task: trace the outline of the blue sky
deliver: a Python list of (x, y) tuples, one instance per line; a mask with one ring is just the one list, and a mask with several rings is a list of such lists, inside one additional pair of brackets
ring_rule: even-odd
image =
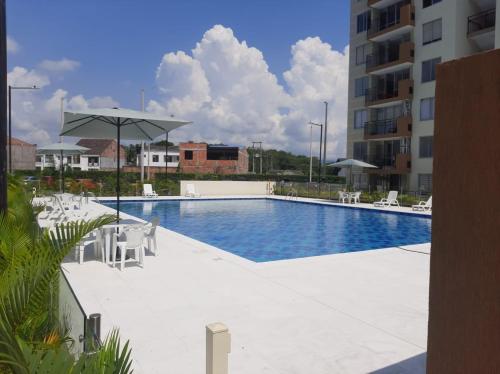
[(168, 1), (152, 0), (71, 0), (7, 0), (8, 35), (19, 45), (18, 52), (9, 54), (8, 67), (22, 66), (27, 69), (38, 69), (42, 60), (59, 60), (63, 58), (79, 61), (79, 67), (73, 71), (50, 76), (50, 92), (60, 87), (73, 95), (83, 95), (88, 98), (96, 96), (110, 96), (124, 107), (136, 108), (139, 104), (139, 90), (145, 87), (147, 100), (157, 99), (159, 89), (155, 73), (165, 53), (183, 51), (188, 55), (208, 30), (219, 24), (232, 31), (239, 42), (246, 41), (249, 47), (254, 47), (261, 51), (270, 71), (284, 88), (289, 90), (282, 74), (290, 69), (291, 47), (300, 40), (318, 36), (334, 50), (341, 52), (348, 43), (348, 1), (318, 0), (313, 1), (297, 0), (255, 0), (251, 1), (221, 0), (172, 0)]

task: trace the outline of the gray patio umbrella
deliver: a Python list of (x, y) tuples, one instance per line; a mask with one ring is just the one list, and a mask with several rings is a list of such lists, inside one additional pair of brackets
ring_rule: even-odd
[(37, 151), (39, 154), (50, 155), (60, 154), (60, 176), (61, 184), (60, 189), (64, 194), (64, 165), (63, 156), (82, 154), (89, 150), (88, 148), (79, 146), (74, 144), (64, 143), (56, 143), (40, 148)]
[(326, 165), (329, 166), (341, 168), (347, 168), (350, 170), (349, 181), (349, 185), (351, 185), (352, 171), (353, 167), (356, 168), (377, 168), (377, 166), (367, 163), (366, 162), (354, 159), (348, 159), (341, 161)]
[(109, 109), (91, 109), (75, 112), (64, 112), (64, 124), (60, 136), (71, 136), (83, 138), (100, 139), (111, 139), (116, 138), (118, 144), (117, 149), (117, 219), (119, 219), (120, 197), (120, 142), (122, 139), (129, 140), (138, 140), (151, 141), (161, 135), (167, 134), (171, 131), (179, 127), (192, 123), (192, 122), (178, 119), (168, 116), (157, 115), (152, 113), (117, 108)]

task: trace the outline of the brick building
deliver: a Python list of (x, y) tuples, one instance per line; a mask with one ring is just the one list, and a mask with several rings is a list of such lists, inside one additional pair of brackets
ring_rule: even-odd
[[(19, 139), (15, 138), (11, 138), (12, 166), (12, 170), (35, 170), (36, 145), (28, 143)], [(8, 164), (9, 151), (7, 147), (7, 166)]]
[(179, 159), (180, 169), (182, 173), (219, 174), (243, 174), (248, 173), (248, 154), (246, 149), (232, 146), (222, 145), (211, 145), (204, 143), (197, 143), (190, 142), (179, 144)]

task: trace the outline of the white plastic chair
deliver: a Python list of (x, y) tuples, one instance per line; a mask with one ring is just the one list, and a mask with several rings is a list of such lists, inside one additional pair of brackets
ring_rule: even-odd
[(428, 211), (432, 210), (432, 196), (430, 196), (428, 200), (426, 202), (422, 201), (418, 202), (420, 203), (416, 205), (412, 205), (412, 210), (417, 211)]
[[(145, 226), (145, 233), (144, 237), (147, 241), (147, 249), (156, 256), (158, 255), (158, 248), (156, 240), (156, 229), (160, 222), (160, 220), (158, 217), (154, 217), (151, 222), (151, 223)], [(152, 246), (153, 243), (153, 248)]]
[(397, 199), (398, 195), (398, 191), (389, 191), (387, 198), (384, 198), (377, 202), (374, 202), (373, 205), (377, 207), (388, 207), (394, 205), (400, 207), (399, 203)]
[[(114, 268), (116, 264), (116, 256), (118, 250), (120, 253), (120, 270), (123, 271), (126, 262), (137, 262), (142, 268), (144, 264), (144, 244), (143, 246), (144, 238), (144, 225), (135, 225), (126, 227), (121, 234), (114, 234), (116, 241), (116, 245), (113, 249), (113, 254), (112, 263)], [(126, 260), (127, 252), (130, 251), (134, 251), (134, 258)], [(124, 237), (126, 241), (121, 241), (119, 240)]]
[(361, 192), (355, 192), (351, 194), (351, 199), (352, 199), (354, 204), (359, 203), (360, 203), (360, 198)]
[(100, 228), (93, 231), (93, 232), (82, 239), (75, 248), (75, 259), (79, 264), (83, 264), (85, 247), (90, 244), (93, 244), (94, 250), (94, 255), (96, 259), (100, 254), (101, 258), (101, 262), (105, 262), (105, 254), (103, 234)]
[(189, 183), (189, 184), (186, 185), (186, 191), (185, 196), (188, 197), (198, 197), (202, 196), (200, 194), (196, 192), (194, 184)]
[(347, 202), (350, 202), (350, 198), (349, 193), (342, 191), (338, 191), (338, 198), (339, 202), (345, 203), (347, 199)]
[(158, 197), (158, 195), (153, 189), (151, 184), (144, 184), (143, 187), (143, 196), (146, 197), (154, 198)]

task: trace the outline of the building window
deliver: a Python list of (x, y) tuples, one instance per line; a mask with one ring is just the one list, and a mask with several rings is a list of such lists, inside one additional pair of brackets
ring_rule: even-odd
[(425, 137), (420, 137), (419, 150), (419, 157), (422, 158), (432, 158), (433, 156), (433, 136), (423, 136)]
[(159, 161), (159, 155), (153, 155), (152, 158), (152, 162), (158, 163)]
[(353, 158), (357, 160), (366, 161), (367, 159), (367, 142), (354, 142), (353, 145)]
[(440, 63), (441, 63), (441, 57), (437, 58), (436, 58), (429, 60), (423, 61), (422, 64), (422, 80), (421, 78), (422, 83), (433, 81), (436, 79), (436, 65)]
[(99, 157), (88, 157), (88, 166), (97, 167), (99, 166)]
[(425, 45), (438, 41), (442, 39), (442, 19), (438, 19), (433, 21), (423, 24), (423, 45)]
[(370, 10), (357, 16), (357, 33), (360, 33), (366, 31), (370, 28), (371, 24)]
[(363, 44), (363, 45), (356, 47), (355, 55), (356, 59), (356, 65), (359, 65), (367, 63), (366, 62), (366, 55), (367, 57), (369, 45), (367, 44)]
[(420, 119), (421, 121), (425, 121), (434, 119), (434, 97), (430, 97), (432, 98), (427, 98), (421, 99), (420, 104)]
[(365, 124), (368, 120), (368, 110), (356, 110), (354, 113), (354, 127), (355, 129), (359, 129), (364, 128)]
[(185, 151), (184, 152), (184, 159), (187, 160), (193, 160), (193, 151), (191, 150), (187, 150)]
[(80, 162), (80, 155), (77, 155), (73, 156), (73, 163), (76, 164), (80, 164), (81, 160)]
[(420, 191), (425, 192), (432, 192), (432, 174), (418, 174), (418, 187)]
[(364, 77), (356, 79), (355, 80), (355, 93), (354, 95), (355, 97), (366, 96), (368, 88), (368, 77)]
[(238, 160), (239, 151), (239, 147), (216, 146), (208, 146), (207, 151), (207, 160)]
[(423, 8), (426, 8), (438, 3), (442, 1), (440, 0), (423, 0)]

